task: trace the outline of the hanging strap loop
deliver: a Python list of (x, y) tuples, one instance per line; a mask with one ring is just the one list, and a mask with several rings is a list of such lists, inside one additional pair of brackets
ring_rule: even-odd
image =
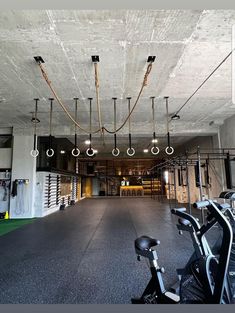
[(34, 123), (34, 137), (33, 148), (30, 153), (32, 157), (37, 157), (39, 154), (39, 150), (37, 148), (37, 125), (38, 117), (37, 119), (38, 107), (38, 103), (39, 99), (37, 98), (33, 99), (35, 100), (35, 106), (34, 121), (33, 119)]
[(49, 98), (50, 102), (50, 110), (49, 127), (49, 149), (46, 150), (46, 154), (48, 157), (52, 157), (54, 155), (54, 151), (52, 147), (52, 120), (53, 104), (54, 98)]
[[(74, 130), (75, 134), (74, 135), (74, 147), (71, 152), (72, 156), (76, 157), (80, 155), (80, 151), (77, 146), (77, 124), (76, 124), (74, 124), (75, 129)], [(78, 106), (78, 102), (79, 98), (74, 98), (75, 102), (75, 119), (76, 123), (77, 123), (77, 116)]]
[(169, 116), (168, 105), (168, 101), (169, 97), (167, 96), (165, 97), (164, 97), (166, 101), (166, 122), (167, 138), (167, 142), (168, 146), (165, 149), (166, 154), (171, 155), (174, 153), (174, 149), (171, 145), (170, 143), (170, 139), (169, 122)]

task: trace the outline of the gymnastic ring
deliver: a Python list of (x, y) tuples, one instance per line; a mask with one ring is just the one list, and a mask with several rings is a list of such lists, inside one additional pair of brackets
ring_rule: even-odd
[[(170, 146), (167, 146), (165, 149), (166, 154), (171, 155), (174, 153), (174, 148)], [(170, 148), (170, 152), (169, 150)]]
[(46, 150), (46, 154), (48, 157), (52, 157), (54, 154), (54, 150), (51, 148)]
[(120, 150), (118, 148), (114, 148), (112, 151), (112, 155), (116, 157), (120, 154)]
[[(86, 154), (90, 157), (94, 156), (95, 152), (93, 148), (89, 148), (86, 150)], [(89, 151), (92, 151), (92, 153), (89, 153)]]
[[(72, 156), (76, 157), (80, 155), (80, 151), (77, 147), (73, 149), (71, 153), (72, 155)], [(77, 153), (74, 152), (77, 151)]]
[[(133, 156), (135, 154), (135, 150), (132, 146), (131, 148), (128, 148), (127, 151), (127, 155), (129, 156)], [(131, 151), (133, 152), (130, 152)]]
[[(154, 146), (151, 148), (151, 152), (154, 156), (155, 155), (159, 154), (160, 150), (158, 147)], [(155, 150), (156, 148), (156, 152)]]
[(31, 156), (36, 158), (39, 154), (39, 150), (37, 149), (33, 149), (32, 151), (31, 149), (31, 153), (30, 151)]

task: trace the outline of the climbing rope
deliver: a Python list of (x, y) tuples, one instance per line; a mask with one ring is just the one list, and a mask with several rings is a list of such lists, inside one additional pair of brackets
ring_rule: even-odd
[[(143, 91), (144, 87), (146, 87), (148, 82), (148, 77), (152, 69), (152, 63), (154, 62), (150, 62), (147, 67), (141, 87), (136, 100), (133, 106), (128, 115), (120, 127), (113, 131), (107, 129), (106, 127), (102, 126), (101, 111), (100, 103), (99, 98), (99, 87), (98, 74), (97, 63), (94, 63), (95, 69), (95, 79), (96, 91), (97, 107), (99, 118), (99, 129), (93, 131), (92, 134), (97, 134), (95, 133), (101, 132), (103, 136), (105, 130), (106, 132), (112, 134), (116, 133), (119, 131), (123, 128), (129, 119), (137, 105), (138, 102)], [(55, 98), (56, 99), (63, 110), (67, 115), (72, 122), (81, 130), (90, 135), (90, 131), (84, 128), (75, 120), (66, 107), (61, 101), (52, 85), (52, 84), (41, 62), (37, 60), (37, 64), (39, 65), (42, 75), (49, 87)]]

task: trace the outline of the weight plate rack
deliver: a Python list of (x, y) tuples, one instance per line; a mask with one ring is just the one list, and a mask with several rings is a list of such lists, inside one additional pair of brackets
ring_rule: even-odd
[(46, 176), (45, 187), (44, 196), (45, 194), (44, 203), (44, 208), (47, 209), (51, 209), (51, 208), (56, 206), (59, 205), (60, 199), (60, 175), (55, 176), (50, 174)]

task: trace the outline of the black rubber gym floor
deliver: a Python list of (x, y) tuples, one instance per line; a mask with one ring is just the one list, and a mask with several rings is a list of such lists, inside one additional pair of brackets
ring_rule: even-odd
[(180, 236), (175, 225), (176, 218), (171, 216), (168, 204), (164, 204), (149, 198), (116, 198), (112, 199), (86, 199), (73, 206), (27, 225), (10, 233), (0, 237), (0, 289), (0, 303), (100, 303), (130, 303), (131, 297), (140, 295), (149, 280), (149, 271), (145, 261), (137, 262), (133, 242), (136, 237), (144, 234), (158, 238), (162, 242), (158, 248), (159, 260), (159, 265), (165, 268), (164, 280), (167, 286), (177, 281), (176, 268), (185, 264), (192, 251), (191, 241), (187, 235)]

